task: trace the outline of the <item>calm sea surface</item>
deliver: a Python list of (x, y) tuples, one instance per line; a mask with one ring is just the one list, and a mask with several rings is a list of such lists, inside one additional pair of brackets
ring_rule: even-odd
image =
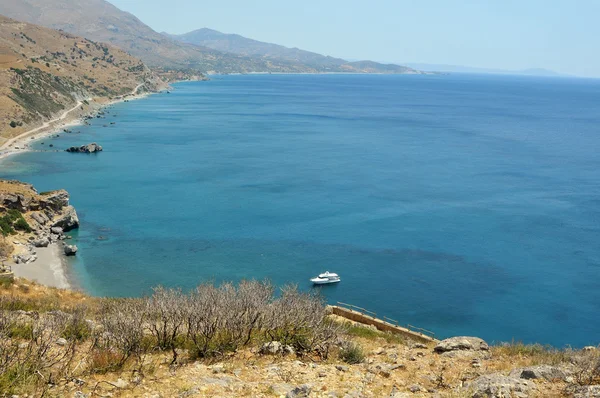
[(74, 240), (81, 250), (72, 265), (74, 277), (84, 289), (95, 295), (139, 296), (158, 284), (191, 288), (200, 282), (268, 278), (278, 284), (295, 283), (310, 290), (309, 278), (326, 270), (341, 273), (342, 283), (321, 289), (328, 301), (352, 303), (397, 320), (433, 330), (441, 337), (464, 334), (481, 336), (491, 342), (515, 340), (577, 346), (600, 343), (600, 80), (589, 80), (480, 76), (270, 76), (217, 76), (211, 82), (177, 83), (174, 91), (111, 107), (106, 119), (95, 119), (91, 126), (75, 127), (81, 134), (65, 134), (35, 145), (42, 150), (52, 142), (57, 149), (96, 141), (106, 150), (98, 156), (51, 152), (21, 154), (2, 162), (0, 176), (32, 182), (40, 191), (67, 188), (83, 223)]

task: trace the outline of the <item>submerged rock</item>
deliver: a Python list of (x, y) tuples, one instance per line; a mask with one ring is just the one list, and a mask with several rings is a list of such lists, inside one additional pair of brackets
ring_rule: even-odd
[(99, 145), (95, 143), (92, 143), (78, 147), (74, 146), (67, 149), (66, 148), (66, 152), (77, 153), (92, 153), (99, 152), (103, 150), (102, 146)]

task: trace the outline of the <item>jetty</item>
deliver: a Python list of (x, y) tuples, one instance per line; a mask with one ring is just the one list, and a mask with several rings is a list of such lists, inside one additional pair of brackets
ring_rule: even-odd
[(333, 314), (361, 324), (370, 325), (381, 331), (388, 332), (404, 336), (413, 340), (425, 343), (437, 343), (439, 340), (435, 338), (435, 333), (426, 329), (420, 328), (409, 324), (405, 326), (401, 326), (396, 320), (383, 316), (383, 320), (378, 318), (376, 313), (354, 305), (341, 302), (337, 302), (337, 304), (329, 306)]

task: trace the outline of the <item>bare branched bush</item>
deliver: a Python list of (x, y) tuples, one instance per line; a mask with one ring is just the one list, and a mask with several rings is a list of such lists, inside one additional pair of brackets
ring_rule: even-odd
[(340, 326), (327, 321), (325, 305), (322, 298), (312, 293), (299, 292), (296, 286), (287, 286), (282, 289), (281, 296), (271, 304), (268, 319), (266, 334), (270, 340), (276, 340), (286, 345), (291, 345), (300, 354), (311, 351), (316, 350), (323, 356), (327, 356), (329, 346), (337, 335)]
[[(96, 333), (94, 345), (95, 350), (112, 352), (114, 349), (119, 353), (112, 358), (119, 358), (116, 362), (111, 364), (111, 367), (115, 369), (121, 368), (129, 358), (133, 356), (139, 358), (143, 351), (145, 312), (145, 304), (143, 300), (137, 299), (109, 299), (104, 302), (100, 312), (99, 319), (102, 329)], [(107, 371), (103, 369), (96, 369), (99, 371)]]
[(578, 351), (572, 355), (571, 361), (574, 366), (574, 374), (575, 380), (578, 384), (583, 386), (588, 385), (600, 384), (600, 350), (585, 351)]
[(149, 299), (145, 300), (145, 318), (150, 332), (155, 339), (157, 349), (165, 350), (171, 350), (173, 355), (172, 363), (176, 363), (177, 355), (176, 344), (185, 322), (185, 315), (188, 311), (187, 306), (187, 300), (180, 290), (166, 289), (162, 287), (154, 288), (153, 294)]
[[(286, 287), (276, 294), (273, 286), (270, 282), (244, 281), (237, 285), (226, 283), (219, 286), (204, 284), (187, 294), (175, 289), (156, 288), (151, 296), (138, 299), (104, 299), (96, 301), (97, 305), (64, 308), (54, 301), (45, 302), (40, 299), (18, 299), (0, 297), (0, 391), (18, 392), (18, 386), (34, 385), (46, 388), (61, 379), (72, 380), (77, 369), (100, 373), (121, 370), (129, 360), (139, 365), (136, 371), (141, 372), (144, 356), (153, 351), (171, 351), (173, 364), (177, 361), (180, 348), (187, 348), (191, 359), (219, 357), (251, 345), (278, 340), (284, 346), (291, 346), (297, 354), (315, 353), (326, 359), (330, 347), (336, 339), (339, 326), (327, 320), (324, 303), (318, 295), (300, 292), (295, 286)], [(94, 321), (87, 321), (86, 315), (93, 315)]]

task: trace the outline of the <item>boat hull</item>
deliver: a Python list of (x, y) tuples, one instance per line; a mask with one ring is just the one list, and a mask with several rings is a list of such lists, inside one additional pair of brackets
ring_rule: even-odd
[(329, 279), (321, 280), (317, 278), (314, 278), (310, 280), (313, 284), (318, 285), (330, 284), (337, 283), (338, 283), (342, 280), (340, 279)]

